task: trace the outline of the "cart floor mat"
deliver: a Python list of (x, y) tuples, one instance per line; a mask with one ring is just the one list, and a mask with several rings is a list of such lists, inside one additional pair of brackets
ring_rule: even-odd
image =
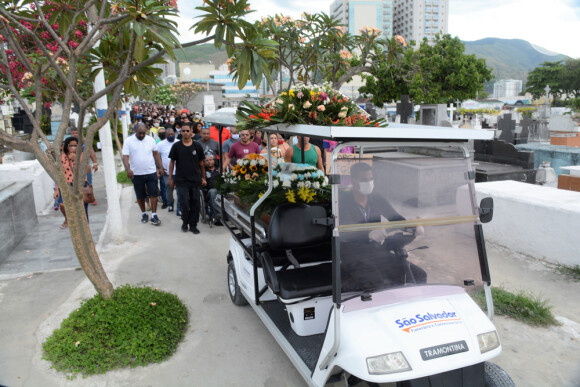
[(261, 303), (261, 305), (270, 318), (304, 362), (309, 369), (313, 371), (316, 365), (324, 342), (325, 334), (321, 334), (306, 336), (298, 336), (293, 330), (290, 324), (289, 318), (284, 305), (278, 301), (269, 301)]

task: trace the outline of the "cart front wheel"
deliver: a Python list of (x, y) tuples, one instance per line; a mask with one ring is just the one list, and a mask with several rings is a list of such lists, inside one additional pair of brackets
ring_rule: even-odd
[(233, 260), (228, 263), (228, 286), (229, 294), (231, 299), (234, 304), (240, 306), (247, 305), (248, 303), (244, 296), (242, 294), (238, 282), (235, 270), (235, 268)]
[(509, 375), (499, 366), (493, 363), (485, 362), (484, 365), (484, 369), (485, 387), (511, 387), (515, 386), (515, 384)]

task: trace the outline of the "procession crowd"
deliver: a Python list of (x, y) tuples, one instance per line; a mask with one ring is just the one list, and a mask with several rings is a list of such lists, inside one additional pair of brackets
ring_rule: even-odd
[[(206, 122), (200, 113), (146, 103), (138, 103), (130, 110), (131, 132), (123, 144), (122, 155), (123, 164), (129, 178), (132, 182), (141, 212), (141, 222), (160, 226), (161, 220), (157, 211), (159, 202), (162, 209), (181, 218), (183, 232), (199, 233), (197, 226), (200, 216), (200, 211), (204, 211), (202, 218), (218, 226), (222, 225), (214, 202), (217, 195), (216, 180), (221, 172), (233, 167), (237, 160), (249, 155), (267, 153), (267, 140), (260, 131), (248, 130), (237, 130), (236, 126), (225, 127)], [(336, 143), (303, 137), (284, 138), (281, 134), (270, 134), (269, 138), (273, 164), (279, 161), (310, 164), (324, 172), (326, 155), (334, 149)], [(72, 184), (74, 165), (79, 134), (77, 128), (71, 127), (64, 143), (62, 160), (68, 184)], [(60, 209), (66, 219), (60, 228), (67, 228), (67, 218), (59, 188), (55, 185), (55, 210)], [(92, 173), (98, 170), (97, 158), (91, 150), (92, 167), (90, 164), (85, 181), (85, 187), (92, 187)], [(201, 194), (208, 208), (200, 208)], [(88, 203), (85, 199), (85, 209), (88, 217)]]
[[(199, 233), (197, 226), (201, 211), (207, 211), (207, 219), (215, 225), (221, 225), (215, 203), (215, 199), (217, 195), (216, 180), (222, 170), (233, 167), (237, 160), (251, 154), (267, 154), (267, 141), (260, 131), (246, 130), (238, 131), (235, 126), (221, 127), (221, 137), (219, 127), (203, 120), (201, 114), (149, 104), (135, 105), (131, 112), (133, 134), (125, 142), (123, 148), (123, 161), (128, 177), (132, 180), (140, 209), (142, 222), (157, 225), (161, 223), (157, 210), (159, 200), (162, 200), (161, 209), (167, 209), (168, 213), (174, 212), (182, 221), (181, 230), (185, 232)], [(273, 162), (282, 159), (288, 162), (305, 163), (324, 171), (324, 149), (336, 144), (315, 143), (307, 137), (286, 139), (278, 134), (269, 134)], [(208, 208), (199, 208), (202, 194)]]

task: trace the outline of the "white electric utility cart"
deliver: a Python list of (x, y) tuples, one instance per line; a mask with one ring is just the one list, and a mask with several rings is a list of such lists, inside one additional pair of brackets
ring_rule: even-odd
[[(478, 207), (474, 186), (475, 173), (469, 151), (468, 141), (493, 139), (492, 131), (398, 124), (385, 127), (326, 127), (306, 125), (279, 125), (268, 127), (263, 131), (327, 139), (339, 142), (332, 154), (329, 178), (333, 198), (327, 205), (281, 204), (273, 211), (268, 225), (255, 217), (255, 211), (271, 192), (269, 188), (248, 213), (229, 197), (220, 197), (224, 222), (232, 234), (227, 258), (229, 295), (235, 305), (250, 304), (308, 384), (313, 386), (340, 385), (445, 386), (511, 386), (513, 381), (502, 369), (489, 361), (501, 353), (500, 339), (491, 319), (493, 315), (489, 271), (482, 224), (492, 219), (493, 201), (485, 198)], [(487, 316), (471, 298), (470, 292), (484, 292), (487, 300)], [(362, 174), (368, 199), (366, 207), (357, 200), (363, 192)], [(275, 178), (270, 170), (268, 180), (271, 187)], [(347, 146), (355, 153), (340, 153)]]

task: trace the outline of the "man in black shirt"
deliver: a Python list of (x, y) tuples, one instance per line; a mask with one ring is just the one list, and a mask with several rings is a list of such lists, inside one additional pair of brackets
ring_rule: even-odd
[[(187, 233), (189, 225), (189, 231), (195, 234), (201, 233), (197, 228), (197, 224), (199, 219), (200, 203), (200, 188), (206, 186), (204, 159), (205, 158), (202, 146), (198, 143), (192, 140), (193, 133), (190, 125), (184, 123), (181, 130), (182, 136), (182, 141), (174, 143), (169, 154), (170, 162), (168, 174), (170, 187), (177, 187), (177, 195), (182, 213), (182, 231)], [(175, 178), (173, 182), (173, 175), (174, 167), (176, 167)]]

